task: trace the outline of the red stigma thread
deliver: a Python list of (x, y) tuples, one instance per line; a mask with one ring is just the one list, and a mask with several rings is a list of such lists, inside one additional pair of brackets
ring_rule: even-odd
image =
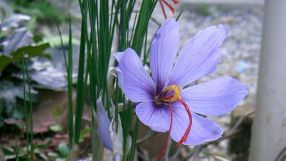
[(167, 0), (160, 0), (172, 11), (173, 15), (175, 12), (175, 8), (169, 3), (165, 1)]
[(192, 124), (192, 115), (191, 110), (190, 112), (188, 105), (183, 101), (185, 100), (181, 99), (179, 101), (184, 107), (188, 114), (189, 118), (189, 123), (187, 128), (183, 136), (179, 142), (179, 144), (180, 144), (184, 143), (187, 139), (191, 130)]
[[(170, 3), (165, 0), (159, 0), (160, 5), (164, 16), (166, 20), (167, 16), (166, 11), (165, 12), (164, 4), (170, 9), (173, 14), (175, 14), (175, 9)], [(172, 0), (173, 3), (176, 4), (178, 3), (178, 0)]]
[(162, 0), (159, 0), (160, 5), (164, 16), (165, 18), (166, 20), (167, 18), (167, 17), (165, 9), (163, 5)]
[(175, 4), (179, 3), (179, 0), (173, 0), (171, 1)]

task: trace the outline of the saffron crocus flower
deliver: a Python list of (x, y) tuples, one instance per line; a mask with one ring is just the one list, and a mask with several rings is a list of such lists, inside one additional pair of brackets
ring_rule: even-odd
[(221, 58), (220, 47), (227, 35), (226, 28), (222, 25), (209, 27), (200, 31), (190, 40), (185, 45), (177, 55), (179, 38), (179, 25), (174, 19), (168, 19), (162, 25), (157, 32), (152, 43), (150, 53), (150, 64), (152, 79), (148, 74), (135, 51), (129, 48), (123, 52), (114, 53), (118, 63), (117, 71), (120, 86), (127, 97), (133, 102), (137, 103), (135, 111), (139, 119), (146, 125), (155, 131), (162, 132), (168, 132), (173, 140), (181, 144), (190, 145), (196, 145), (215, 140), (222, 136), (223, 131), (221, 127), (206, 117), (204, 116), (218, 116), (224, 114), (233, 110), (236, 106), (247, 95), (247, 88), (237, 80), (231, 77), (227, 76), (215, 79), (207, 82), (192, 86), (192, 83), (202, 77), (214, 72)]
[(111, 123), (109, 119), (102, 103), (101, 98), (97, 100), (97, 113), (96, 113), (98, 125), (98, 129), (97, 131), (99, 136), (101, 140), (101, 142), (103, 146), (111, 151), (113, 150), (113, 145), (111, 136), (110, 131)]
[(118, 121), (117, 132), (117, 134), (114, 130), (116, 125), (115, 124), (115, 123), (110, 121), (104, 108), (104, 107), (100, 97), (97, 101), (97, 110), (96, 115), (98, 126), (97, 133), (98, 131), (99, 138), (101, 142), (104, 147), (105, 148), (112, 152), (111, 155), (109, 152), (109, 155), (105, 155), (105, 159), (108, 160), (107, 158), (110, 157), (115, 159), (110, 159), (116, 161), (120, 161), (120, 160), (122, 153), (122, 130), (120, 118)]

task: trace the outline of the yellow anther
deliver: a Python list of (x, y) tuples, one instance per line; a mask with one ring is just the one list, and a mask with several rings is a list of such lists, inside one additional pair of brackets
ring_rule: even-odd
[(164, 92), (168, 93), (172, 92), (174, 93), (170, 96), (164, 97), (163, 96), (162, 101), (167, 102), (173, 102), (177, 101), (181, 99), (180, 92), (181, 94), (181, 90), (179, 86), (175, 85), (170, 85), (172, 86), (167, 86), (164, 90)]

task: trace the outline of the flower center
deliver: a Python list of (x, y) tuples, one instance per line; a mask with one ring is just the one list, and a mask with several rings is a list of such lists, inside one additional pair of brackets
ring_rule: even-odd
[(182, 99), (180, 93), (181, 95), (181, 90), (179, 86), (175, 85), (169, 85), (171, 86), (167, 86), (159, 96), (156, 96), (154, 100), (155, 104), (160, 105), (162, 103), (170, 103), (178, 101)]
[(166, 93), (165, 97), (162, 98), (162, 101), (165, 102), (171, 103), (172, 102), (179, 101), (181, 99), (180, 92), (181, 94), (181, 90), (179, 86), (175, 85), (170, 85), (172, 86), (167, 86), (164, 91), (165, 95)]

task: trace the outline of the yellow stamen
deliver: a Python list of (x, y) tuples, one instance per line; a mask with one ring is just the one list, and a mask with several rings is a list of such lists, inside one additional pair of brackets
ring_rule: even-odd
[(164, 91), (165, 92), (169, 92), (167, 93), (171, 92), (175, 92), (174, 93), (172, 96), (168, 97), (164, 97), (163, 96), (162, 101), (167, 102), (174, 102), (180, 100), (181, 100), (181, 94), (180, 96), (181, 91), (180, 87), (176, 85), (170, 85), (172, 86), (167, 86)]

